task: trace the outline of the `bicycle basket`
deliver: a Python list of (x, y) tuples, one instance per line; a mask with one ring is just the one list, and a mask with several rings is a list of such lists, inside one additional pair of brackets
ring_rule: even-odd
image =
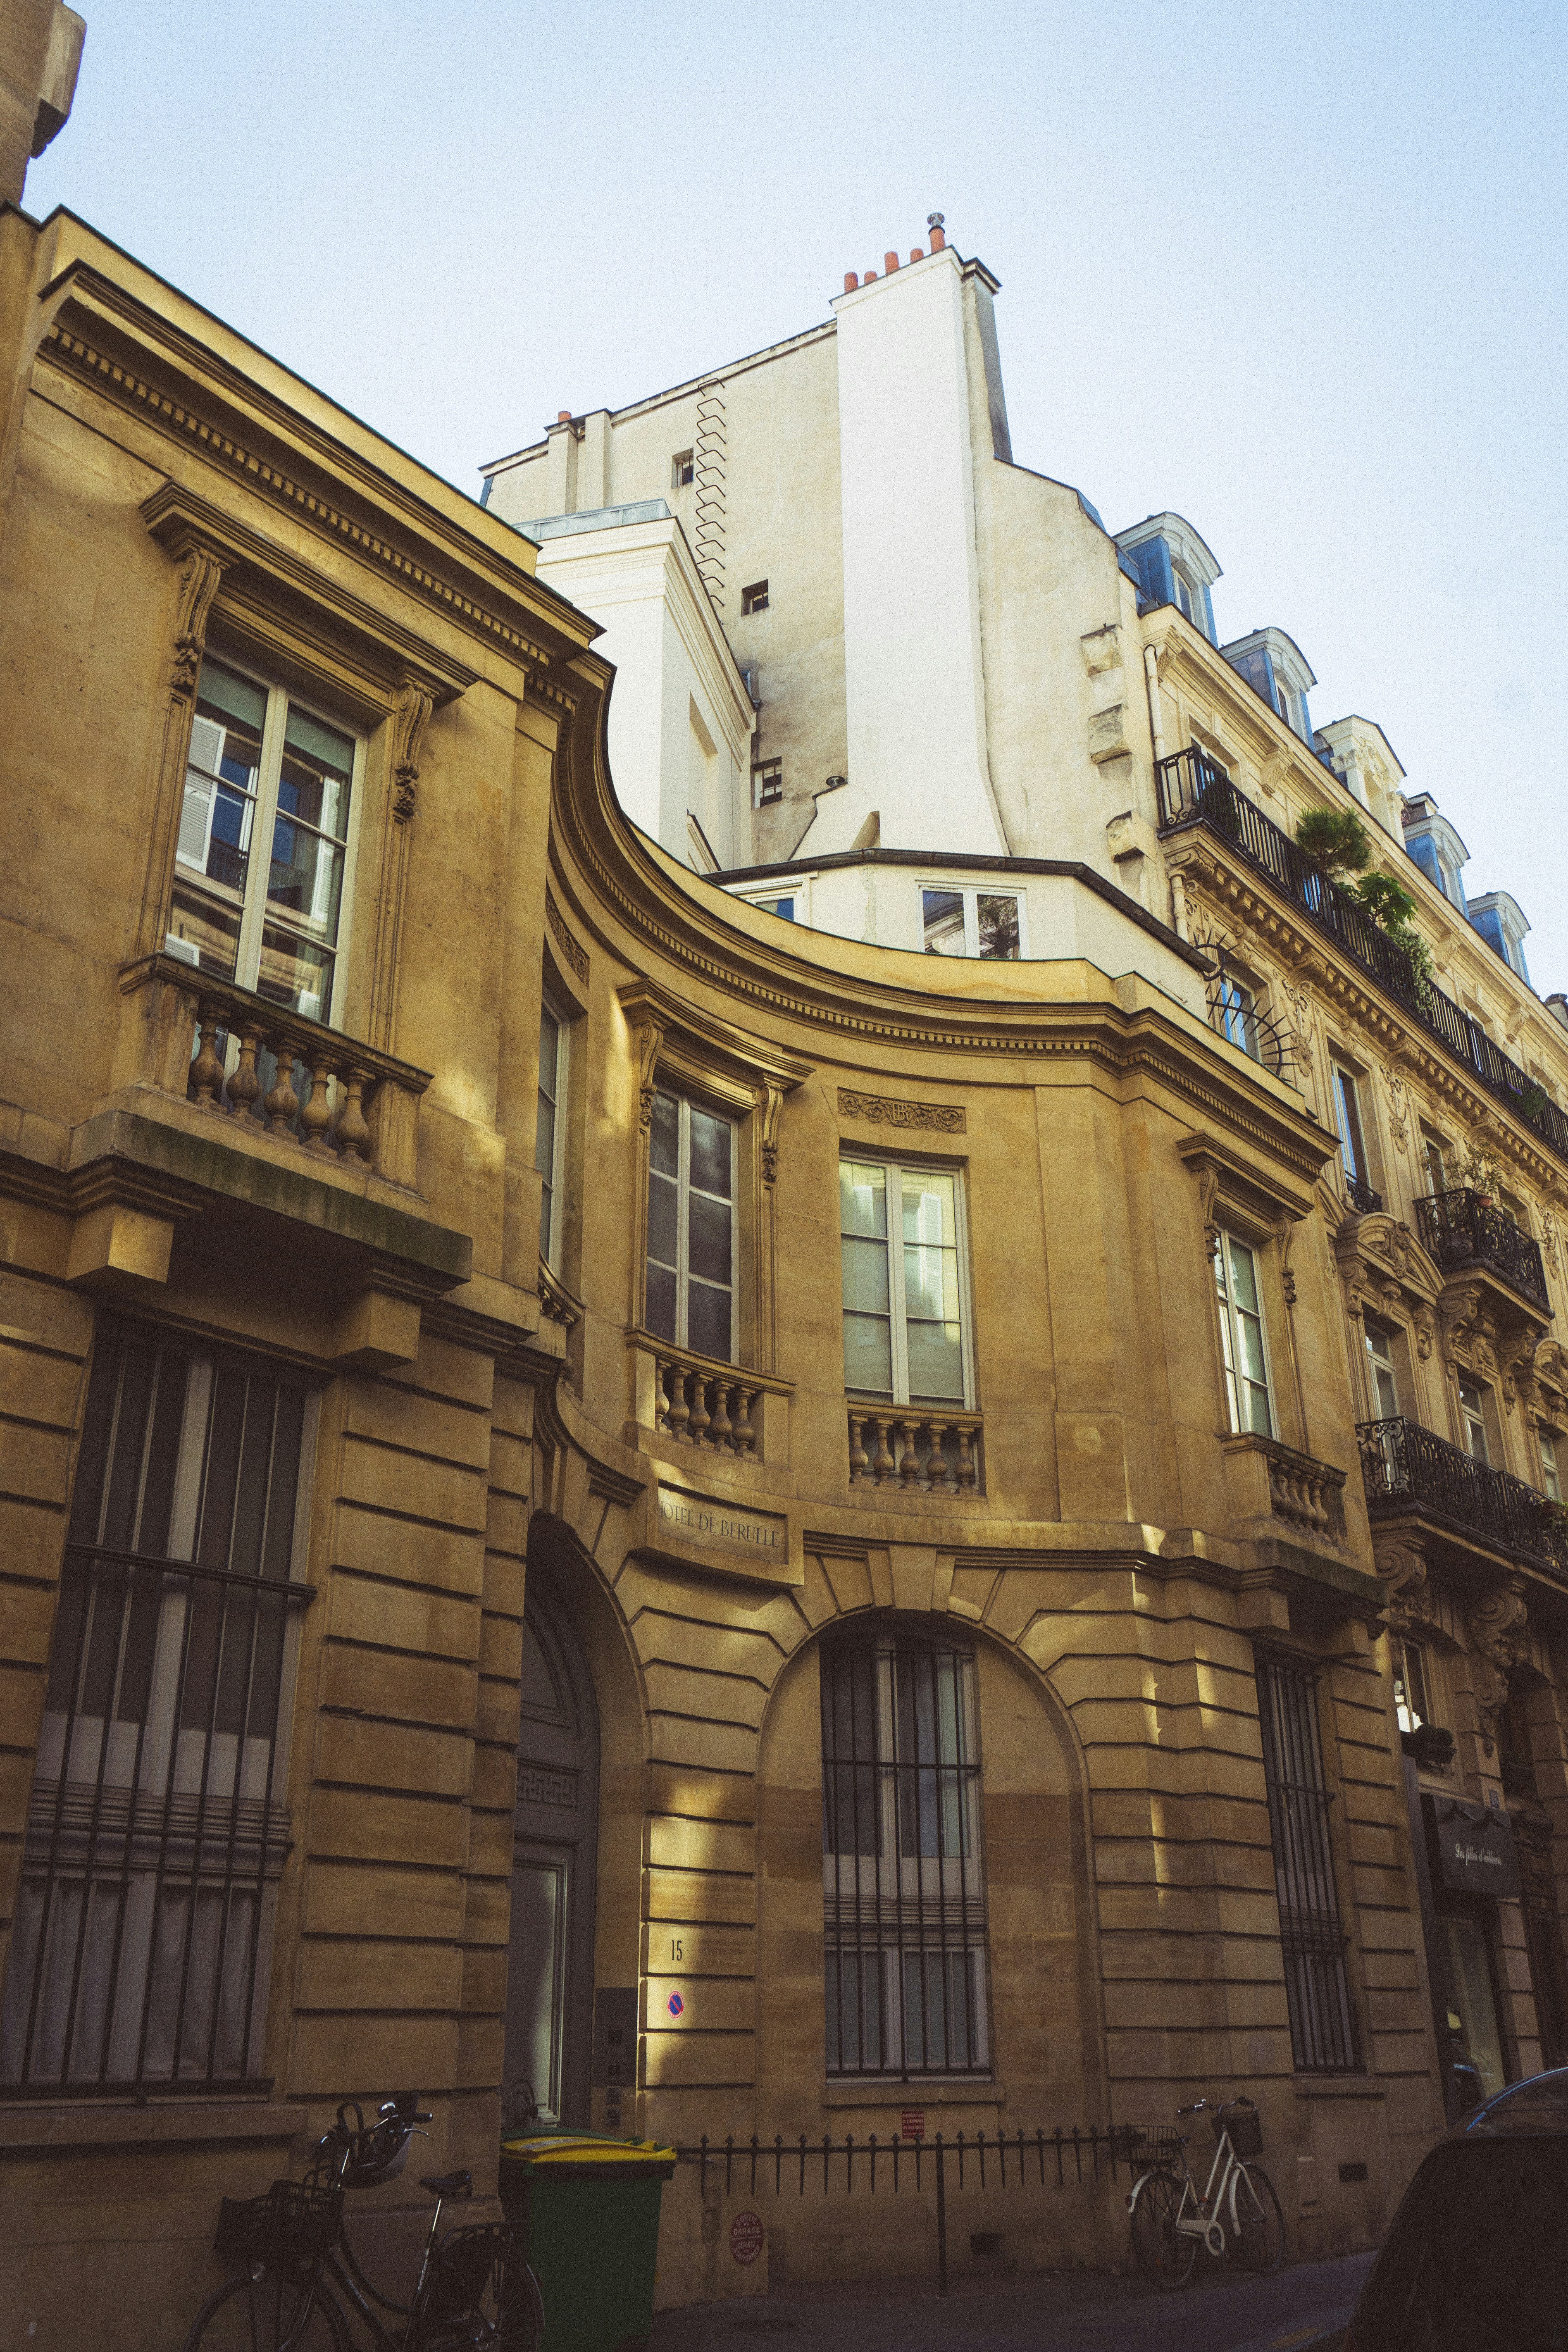
[(1178, 2160), (1182, 2143), (1179, 2132), (1168, 2126), (1130, 2124), (1112, 2127), (1111, 2137), (1114, 2154), (1134, 2170), (1173, 2164)]
[(1215, 2142), (1228, 2130), (1234, 2152), (1239, 2160), (1248, 2161), (1261, 2155), (1263, 2143), (1260, 2115), (1251, 2102), (1220, 2108), (1211, 2118)]
[(343, 2199), (341, 2189), (317, 2187), (289, 2180), (276, 2180), (265, 2194), (247, 2200), (223, 2199), (214, 2242), (217, 2253), (247, 2260), (260, 2259), (280, 2266), (330, 2252), (337, 2242)]

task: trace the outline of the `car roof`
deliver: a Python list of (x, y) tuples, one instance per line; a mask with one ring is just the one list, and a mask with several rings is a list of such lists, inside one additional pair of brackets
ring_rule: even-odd
[(1504, 2089), (1457, 2122), (1445, 2136), (1446, 2141), (1519, 2136), (1558, 2136), (1568, 2134), (1568, 2067), (1535, 2075)]

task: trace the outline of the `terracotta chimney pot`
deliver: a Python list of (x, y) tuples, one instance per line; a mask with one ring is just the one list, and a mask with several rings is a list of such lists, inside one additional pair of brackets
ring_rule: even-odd
[(862, 283), (868, 285), (876, 281), (877, 272), (869, 269), (864, 273)]
[(568, 423), (572, 421), (572, 412), (561, 410), (558, 414), (558, 423)]
[(844, 286), (844, 291), (847, 293), (857, 289), (859, 281), (855, 271), (845, 272)]
[(910, 261), (911, 265), (918, 263), (924, 258), (923, 249), (920, 247), (910, 249)]
[(896, 271), (900, 266), (899, 257), (896, 251), (885, 252), (884, 262), (885, 274), (890, 274)]
[(931, 248), (933, 253), (945, 249), (945, 237), (943, 230), (939, 227), (931, 230)]

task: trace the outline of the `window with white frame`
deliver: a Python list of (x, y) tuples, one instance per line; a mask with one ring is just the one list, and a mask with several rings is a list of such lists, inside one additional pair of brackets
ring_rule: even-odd
[(290, 1840), (287, 1750), (315, 1418), (315, 1395), (300, 1373), (164, 1329), (104, 1318), (97, 1331), (54, 1630), (0, 2025), (0, 2082), (26, 2088), (130, 2093), (141, 2085), (260, 2088), (269, 1961), (279, 1884)]
[(1018, 960), (1024, 953), (1023, 902), (1020, 893), (983, 888), (929, 886), (921, 889), (922, 941), (925, 952), (994, 960)]
[(755, 897), (746, 902), (762, 911), (770, 913), (784, 920), (793, 922), (796, 919), (796, 897), (793, 894), (775, 897)]
[(650, 1125), (645, 1323), (650, 1333), (718, 1360), (733, 1361), (736, 1229), (734, 1208), (735, 1129), (731, 1121), (686, 1098), (659, 1090), (655, 1094)]
[(1474, 1459), (1484, 1464), (1489, 1463), (1490, 1456), (1484, 1397), (1479, 1385), (1469, 1379), (1460, 1378), (1458, 1387), (1461, 1424), (1467, 1449)]
[(227, 980), (307, 1017), (329, 1024), (339, 1016), (339, 971), (362, 768), (362, 744), (287, 691), (209, 654), (201, 666), (176, 848), (167, 950), (217, 978)]
[(841, 1236), (846, 1386), (850, 1394), (900, 1404), (970, 1405), (973, 1391), (961, 1233), (961, 1192), (955, 1173), (910, 1165), (845, 1157), (840, 1163)]
[(672, 460), (672, 487), (678, 489), (693, 485), (695, 470), (694, 450), (689, 449), (676, 454)]
[(1231, 1430), (1272, 1437), (1276, 1434), (1257, 1252), (1239, 1238), (1222, 1228), (1215, 1258), (1226, 1404)]
[(1424, 1648), (1417, 1643), (1406, 1640), (1394, 1644), (1394, 1697), (1397, 1720), (1401, 1731), (1415, 1731), (1420, 1725), (1436, 1722), (1431, 1705), (1428, 1664)]
[(1563, 1440), (1560, 1433), (1542, 1426), (1538, 1433), (1542, 1475), (1542, 1490), (1550, 1500), (1560, 1503), (1563, 1500), (1560, 1465), (1560, 1449)]
[[(1357, 1186), (1366, 1194), (1372, 1191), (1358, 1083), (1355, 1074), (1336, 1062), (1331, 1066), (1332, 1097), (1342, 1165), (1354, 1199)], [(1363, 1199), (1356, 1203), (1363, 1208), (1372, 1204)]]
[(568, 1033), (567, 1024), (546, 999), (542, 1005), (536, 1138), (536, 1167), (542, 1181), (540, 1253), (546, 1265), (558, 1270), (561, 1240), (563, 1166)]
[(985, 1895), (981, 1845), (981, 1773), (973, 1656), (963, 1644), (887, 1624), (824, 1643), (820, 1661), (823, 1790), (826, 2061), (828, 2075), (948, 2074), (982, 2071), (989, 2063)]
[(1369, 1318), (1365, 1318), (1363, 1328), (1373, 1419), (1389, 1420), (1400, 1417), (1398, 1383), (1394, 1354), (1394, 1339), (1390, 1329)]
[(1255, 991), (1231, 972), (1221, 976), (1214, 1001), (1215, 1021), (1223, 1036), (1255, 1059), (1261, 1059)]

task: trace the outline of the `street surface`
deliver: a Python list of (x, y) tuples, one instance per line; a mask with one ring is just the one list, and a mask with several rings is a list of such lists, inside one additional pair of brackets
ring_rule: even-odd
[(1141, 2278), (1072, 2271), (955, 2279), (947, 2300), (907, 2281), (789, 2287), (771, 2296), (740, 2298), (655, 2315), (649, 2352), (741, 2352), (751, 2342), (795, 2337), (806, 2352), (915, 2352), (951, 2347), (957, 2352), (1005, 2352), (1023, 2344), (1056, 2352), (1318, 2352), (1336, 2347), (1373, 2258), (1370, 2253), (1287, 2268), (1270, 2281), (1212, 2272), (1173, 2296), (1159, 2293)]

